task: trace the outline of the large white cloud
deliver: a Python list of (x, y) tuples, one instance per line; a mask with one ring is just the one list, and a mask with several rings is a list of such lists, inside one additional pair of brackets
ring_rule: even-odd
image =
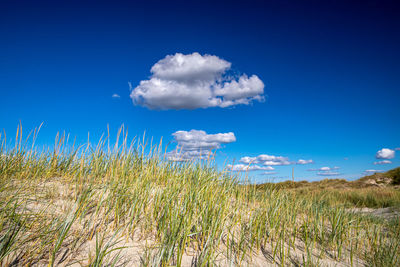
[(200, 130), (193, 130), (189, 131), (178, 131), (172, 134), (174, 136), (174, 140), (177, 144), (176, 148), (172, 151), (167, 153), (168, 160), (179, 161), (185, 161), (193, 159), (205, 159), (213, 156), (214, 150), (221, 148), (221, 144), (225, 144), (235, 142), (236, 138), (233, 132), (212, 134), (208, 134), (204, 131)]
[(197, 53), (185, 55), (177, 52), (175, 55), (169, 55), (155, 64), (151, 69), (152, 75), (149, 80), (142, 80), (139, 85), (131, 91), (131, 97), (134, 104), (144, 106), (151, 109), (190, 109), (214, 107), (227, 107), (242, 104), (247, 105), (254, 101), (263, 101), (264, 83), (255, 75), (250, 76), (244, 75), (237, 77), (232, 77), (225, 74), (231, 68), (231, 63), (212, 55), (201, 55)]
[(186, 55), (177, 52), (175, 55), (169, 55), (157, 62), (151, 69), (154, 77), (166, 80), (183, 81), (189, 83), (198, 82), (212, 82), (219, 78), (225, 71), (231, 67), (231, 63), (212, 55), (205, 55), (203, 56), (197, 53)]
[(391, 149), (385, 148), (383, 148), (376, 153), (376, 158), (379, 159), (391, 159), (395, 157), (395, 151)]

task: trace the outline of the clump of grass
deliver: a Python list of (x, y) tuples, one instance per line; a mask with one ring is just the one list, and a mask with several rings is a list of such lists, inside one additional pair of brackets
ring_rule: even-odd
[[(4, 265), (10, 264), (31, 265), (35, 264), (50, 265), (79, 263), (93, 266), (112, 265), (116, 264), (162, 266), (181, 266), (189, 263), (187, 258), (191, 257), (191, 262), (200, 266), (219, 265), (245, 265), (257, 260), (267, 264), (288, 264), (317, 265), (326, 260), (345, 263), (366, 262), (379, 266), (398, 262), (398, 224), (370, 218), (347, 212), (346, 206), (380, 206), (398, 205), (396, 192), (379, 191), (332, 191), (324, 187), (317, 190), (304, 190), (293, 185), (288, 188), (254, 185), (244, 182), (227, 170), (218, 171), (212, 162), (192, 161), (181, 163), (168, 161), (165, 157), (162, 144), (152, 145), (134, 138), (129, 142), (127, 132), (123, 127), (118, 131), (115, 145), (110, 145), (109, 133), (94, 145), (89, 142), (79, 146), (68, 144), (68, 135), (57, 135), (54, 147), (38, 150), (34, 144), (39, 129), (32, 131), (30, 138), (22, 138), (22, 127), (18, 126), (14, 144), (7, 143), (7, 139), (0, 137), (0, 263)], [(142, 248), (135, 250), (130, 244), (144, 244)]]
[(116, 239), (118, 235), (118, 230), (110, 237), (108, 241), (106, 241), (105, 233), (100, 234), (96, 233), (96, 240), (95, 253), (93, 257), (89, 256), (89, 266), (92, 267), (111, 266), (115, 266), (119, 263), (120, 259), (120, 253), (115, 253), (115, 256), (111, 253), (120, 251), (126, 247), (117, 246), (121, 241)]

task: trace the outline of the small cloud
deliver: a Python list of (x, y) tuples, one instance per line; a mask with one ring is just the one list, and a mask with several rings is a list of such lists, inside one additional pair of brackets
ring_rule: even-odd
[(400, 147), (395, 148), (396, 151), (399, 151), (400, 149)]
[(200, 159), (205, 160), (210, 159), (210, 160), (214, 159), (215, 154), (214, 152), (210, 150), (210, 151), (205, 150), (205, 151), (196, 150), (192, 151), (180, 150), (176, 149), (165, 154), (167, 155), (168, 160), (176, 162), (184, 162), (196, 159)]
[(347, 156), (346, 158), (345, 156), (344, 160), (348, 160)]
[(308, 169), (308, 171), (317, 171), (317, 175), (322, 176), (335, 176), (340, 175), (342, 174), (336, 171), (337, 170), (341, 168), (336, 166), (332, 167), (326, 167), (328, 166), (324, 167), (323, 167), (315, 169)]
[(180, 53), (173, 55), (169, 55), (162, 59), (152, 66), (150, 79), (140, 81), (139, 85), (133, 89), (130, 84), (131, 92), (130, 96), (134, 104), (146, 107), (150, 109), (162, 110), (175, 109), (173, 110), (218, 107), (223, 108), (238, 105), (248, 105), (255, 101), (264, 101), (264, 84), (255, 74), (249, 77), (244, 74), (237, 77), (232, 77), (226, 74), (231, 68), (231, 63), (216, 56), (212, 55), (202, 55), (197, 52), (185, 55)]
[(112, 98), (120, 98), (120, 95), (116, 94), (114, 94), (113, 93)]
[(245, 164), (258, 164), (266, 166), (281, 166), (295, 164), (303, 165), (308, 164), (312, 164), (315, 162), (311, 159), (306, 160), (304, 159), (300, 159), (296, 162), (294, 161), (290, 161), (288, 157), (271, 155), (263, 154), (261, 154), (261, 155), (253, 157), (247, 156), (243, 157), (238, 161)]
[(238, 164), (234, 165), (229, 164), (225, 167), (227, 167), (227, 169), (235, 172), (241, 172), (256, 171), (263, 170), (270, 171), (274, 170), (274, 168), (270, 166), (249, 165), (242, 164)]
[(395, 157), (395, 151), (391, 149), (385, 148), (383, 148), (376, 153), (376, 158), (379, 159), (391, 159)]
[(263, 154), (256, 157), (251, 157), (245, 156), (247, 157), (242, 157), (239, 161), (246, 164), (260, 164), (268, 166), (273, 166), (288, 165), (292, 164), (287, 157), (270, 155)]
[(389, 160), (382, 160), (380, 161), (374, 162), (374, 165), (389, 164), (390, 164), (393, 162)]
[(341, 168), (336, 166), (334, 167), (323, 167), (315, 169), (308, 169), (308, 171), (321, 171), (325, 172), (335, 170), (337, 170)]
[(301, 159), (300, 158), (297, 162), (297, 164), (303, 165), (307, 164), (311, 164), (314, 163), (312, 159), (307, 160)]
[(193, 130), (189, 131), (178, 131), (172, 134), (174, 136), (174, 140), (177, 144), (177, 147), (172, 151), (167, 153), (168, 159), (172, 161), (187, 161), (193, 159), (203, 159), (212, 158), (214, 154), (212, 151), (214, 150), (220, 149), (222, 144), (232, 143), (236, 141), (236, 138), (233, 132), (212, 134), (208, 134), (204, 131), (200, 130)]

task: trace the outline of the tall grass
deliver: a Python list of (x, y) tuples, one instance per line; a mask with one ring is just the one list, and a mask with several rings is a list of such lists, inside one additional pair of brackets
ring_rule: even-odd
[(327, 262), (343, 262), (348, 265), (371, 264), (378, 266), (399, 265), (399, 222), (389, 222), (351, 213), (339, 202), (333, 201), (324, 195), (301, 195), (271, 187), (258, 188), (254, 185), (244, 183), (227, 169), (219, 171), (212, 162), (194, 161), (180, 163), (167, 161), (162, 144), (149, 145), (143, 140), (134, 139), (130, 141), (123, 126), (118, 132), (115, 144), (111, 145), (109, 132), (94, 145), (89, 142), (82, 145), (70, 144), (68, 134), (57, 135), (54, 147), (38, 150), (35, 143), (39, 129), (32, 131), (28, 138), (23, 138), (21, 125), (19, 126), (14, 141), (9, 143), (5, 134), (0, 137), (0, 261), (2, 265), (54, 265), (78, 263), (88, 266), (118, 265), (175, 266), (189, 265), (206, 266), (215, 265), (280, 264), (318, 265)]

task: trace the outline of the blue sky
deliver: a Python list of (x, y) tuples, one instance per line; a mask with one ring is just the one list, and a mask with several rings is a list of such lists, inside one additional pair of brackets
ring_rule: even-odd
[[(130, 136), (145, 134), (159, 140), (162, 136), (166, 142), (176, 140), (180, 146), (185, 142), (195, 147), (204, 140), (201, 146), (217, 148), (217, 164), (222, 165), (227, 159), (230, 163), (247, 165), (245, 157), (253, 158), (250, 164), (261, 168), (248, 173), (257, 181), (288, 179), (294, 166), (296, 179), (348, 178), (353, 179), (362, 176), (365, 170), (386, 170), (399, 166), (400, 152), (394, 149), (400, 147), (400, 80), (400, 19), (398, 15), (400, 8), (395, 1), (179, 1), (108, 1), (2, 1), (0, 12), (0, 128), (13, 135), (20, 120), (27, 131), (45, 122), (38, 143), (52, 145), (56, 132), (65, 130), (82, 142), (86, 140), (88, 131), (95, 140), (105, 131), (108, 123), (115, 133), (122, 123), (129, 128)], [(151, 92), (157, 94), (159, 88), (139, 86), (141, 81), (154, 81), (159, 79), (165, 90), (171, 90), (150, 109)], [(221, 90), (220, 94), (201, 104), (195, 102), (202, 97), (182, 99), (177, 87), (187, 92), (198, 93)], [(182, 54), (183, 61), (192, 72), (168, 66), (178, 58), (177, 53)], [(133, 99), (128, 83), (130, 81), (136, 96), (148, 89), (144, 96)], [(258, 155), (274, 156), (270, 165)], [(313, 160), (312, 164), (294, 164), (300, 159)], [(387, 148), (395, 152), (385, 151), (377, 160), (376, 153), (383, 148)], [(388, 159), (392, 163), (376, 165), (372, 163)], [(171, 76), (166, 75), (162, 68), (176, 72)], [(256, 78), (263, 83), (262, 94), (256, 82)], [(235, 91), (242, 93), (247, 90), (243, 97), (233, 96)], [(150, 72), (158, 62), (161, 70)], [(234, 99), (234, 104), (225, 107), (229, 99)], [(209, 73), (212, 77), (204, 78), (201, 73)], [(213, 99), (225, 104), (210, 104)], [(234, 133), (234, 140), (230, 136), (217, 134)], [(331, 167), (331, 170), (317, 170), (323, 167)], [(243, 86), (238, 85), (242, 76)], [(206, 132), (189, 132), (195, 130)]]

